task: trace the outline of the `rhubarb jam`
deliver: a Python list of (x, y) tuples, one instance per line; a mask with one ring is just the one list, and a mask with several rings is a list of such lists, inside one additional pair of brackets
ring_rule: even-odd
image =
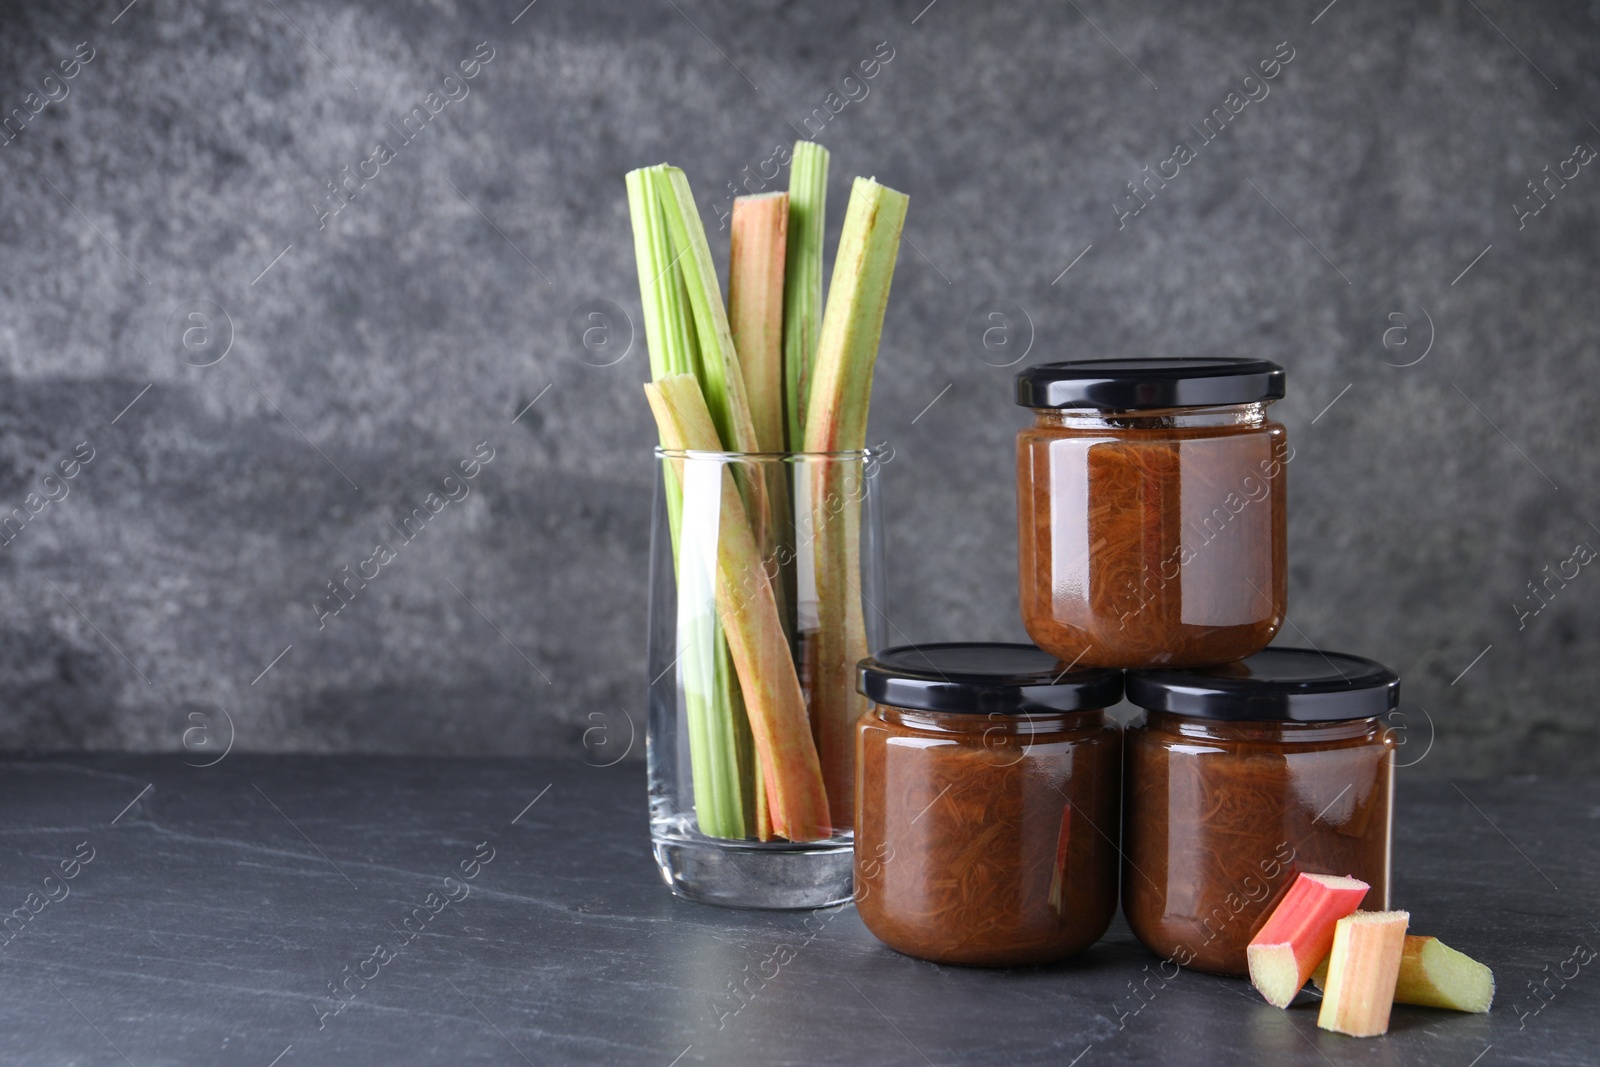
[(1122, 733), (1102, 710), (1120, 700), (1122, 681), (1118, 671), (1077, 671), (1033, 646), (969, 644), (894, 648), (861, 663), (859, 690), (874, 702), (857, 726), (855, 895), (858, 912), (871, 933), (899, 952), (936, 962), (988, 966), (1042, 964), (1077, 954), (1104, 935), (1116, 908)]
[(1292, 456), (1283, 425), (1266, 417), (1266, 406), (1284, 394), (1284, 371), (1270, 361), (1219, 359), (1095, 360), (1037, 365), (1017, 375), (1017, 402), (1034, 410), (1036, 423), (1018, 436), (1019, 574), (1022, 615), (1029, 635), (1041, 648), (1079, 666), (1114, 667), (1192, 666), (1233, 661), (1266, 647), (1283, 623), (1286, 597), (1286, 467)]
[(1148, 949), (1181, 965), (1218, 974), (1247, 974), (1246, 946), (1301, 872), (1356, 877), (1372, 886), (1361, 907), (1374, 912), (1388, 907), (1393, 791), (1393, 740), (1382, 718), (1397, 705), (1398, 678), (1372, 660), (1312, 650), (1270, 648), (1238, 663), (1204, 669), (1135, 671), (1127, 675), (1128, 700), (1147, 709), (1145, 721), (1126, 730), (1122, 898), (1124, 914), (1135, 935)]

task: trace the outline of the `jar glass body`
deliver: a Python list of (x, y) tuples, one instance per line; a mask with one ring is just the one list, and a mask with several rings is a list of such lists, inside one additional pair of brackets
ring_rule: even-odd
[(1103, 935), (1115, 911), (1118, 873), (1116, 839), (1120, 812), (1121, 730), (1100, 711), (1039, 714), (952, 714), (874, 705), (858, 725), (856, 859), (856, 905), (863, 922), (876, 937), (903, 953), (936, 962), (992, 966), (1039, 964), (1061, 959), (1087, 948)]
[[(763, 454), (658, 451), (650, 567), (647, 762), (652, 846), (661, 875), (674, 894), (705, 903), (754, 908), (819, 908), (851, 899), (855, 723), (869, 704), (855, 689), (856, 663), (885, 644), (883, 600), (884, 545), (879, 474), (889, 451)], [(823, 798), (804, 808), (820, 835), (784, 840), (768, 789), (773, 781)], [(796, 745), (793, 724), (812, 735), (821, 782)], [(771, 758), (785, 762), (776, 778), (765, 764), (758, 732), (767, 728)], [(792, 726), (788, 734), (770, 732), (779, 715)]]
[(1291, 454), (1283, 425), (1267, 418), (1263, 402), (1215, 407), (1128, 411), (1035, 409), (1036, 423), (1018, 436), (1019, 568), (1021, 608), (1027, 632), (1041, 648), (1080, 667), (1179, 667), (1231, 662), (1265, 648), (1282, 624), (1286, 602), (1286, 470)]
[(1247, 974), (1246, 946), (1301, 872), (1357, 877), (1372, 886), (1361, 907), (1377, 911), (1388, 908), (1393, 796), (1393, 739), (1376, 717), (1330, 723), (1222, 722), (1149, 711), (1144, 722), (1127, 728), (1126, 737), (1123, 910), (1132, 931), (1149, 949), (1179, 964), (1212, 973)]

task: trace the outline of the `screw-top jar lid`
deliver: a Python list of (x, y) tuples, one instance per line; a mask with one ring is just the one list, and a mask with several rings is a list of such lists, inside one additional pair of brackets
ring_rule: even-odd
[(940, 643), (892, 647), (858, 663), (858, 690), (876, 703), (916, 710), (973, 714), (1055, 712), (1105, 708), (1118, 703), (1123, 693), (1122, 672), (1113, 670), (1082, 670), (1070, 672), (1069, 665), (1032, 645), (996, 643)]
[(1235, 663), (1187, 669), (1133, 670), (1126, 674), (1127, 699), (1145, 709), (1216, 720), (1323, 722), (1382, 716), (1398, 705), (1399, 678), (1392, 670), (1370, 659), (1309, 649), (1271, 647)]
[(1195, 358), (1106, 358), (1047, 363), (1025, 368), (1016, 375), (1016, 404), (1032, 408), (1092, 408), (1126, 410), (1231, 405), (1282, 398), (1285, 394), (1285, 370), (1272, 361), (1234, 357), (1199, 357)]

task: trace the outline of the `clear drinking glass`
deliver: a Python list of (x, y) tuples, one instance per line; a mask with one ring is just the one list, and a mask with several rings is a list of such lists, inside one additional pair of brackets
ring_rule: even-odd
[(663, 878), (676, 895), (707, 903), (750, 908), (817, 908), (849, 900), (852, 890), (855, 722), (869, 705), (856, 690), (856, 662), (883, 647), (886, 622), (882, 609), (884, 543), (879, 469), (893, 454), (884, 447), (839, 453), (759, 453), (657, 451), (650, 575), (647, 750), (652, 847)]

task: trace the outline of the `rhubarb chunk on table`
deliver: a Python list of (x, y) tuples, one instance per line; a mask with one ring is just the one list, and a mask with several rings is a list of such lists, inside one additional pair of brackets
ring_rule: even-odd
[(1247, 947), (1247, 962), (1252, 983), (1268, 1002), (1282, 1009), (1287, 1007), (1331, 950), (1336, 922), (1357, 910), (1370, 887), (1359, 879), (1331, 875), (1300, 873), (1288, 892)]
[[(1495, 990), (1495, 982), (1491, 968), (1442, 943), (1436, 937), (1409, 935), (1405, 937), (1394, 999), (1395, 1003), (1442, 1008), (1465, 1012), (1482, 1013), (1490, 1011)], [(1327, 984), (1327, 968), (1325, 960), (1311, 978), (1318, 988), (1325, 989)]]
[(1328, 982), (1317, 1021), (1320, 1028), (1357, 1037), (1378, 1036), (1387, 1031), (1400, 968), (1409, 916), (1408, 912), (1357, 912), (1337, 921), (1327, 969)]

